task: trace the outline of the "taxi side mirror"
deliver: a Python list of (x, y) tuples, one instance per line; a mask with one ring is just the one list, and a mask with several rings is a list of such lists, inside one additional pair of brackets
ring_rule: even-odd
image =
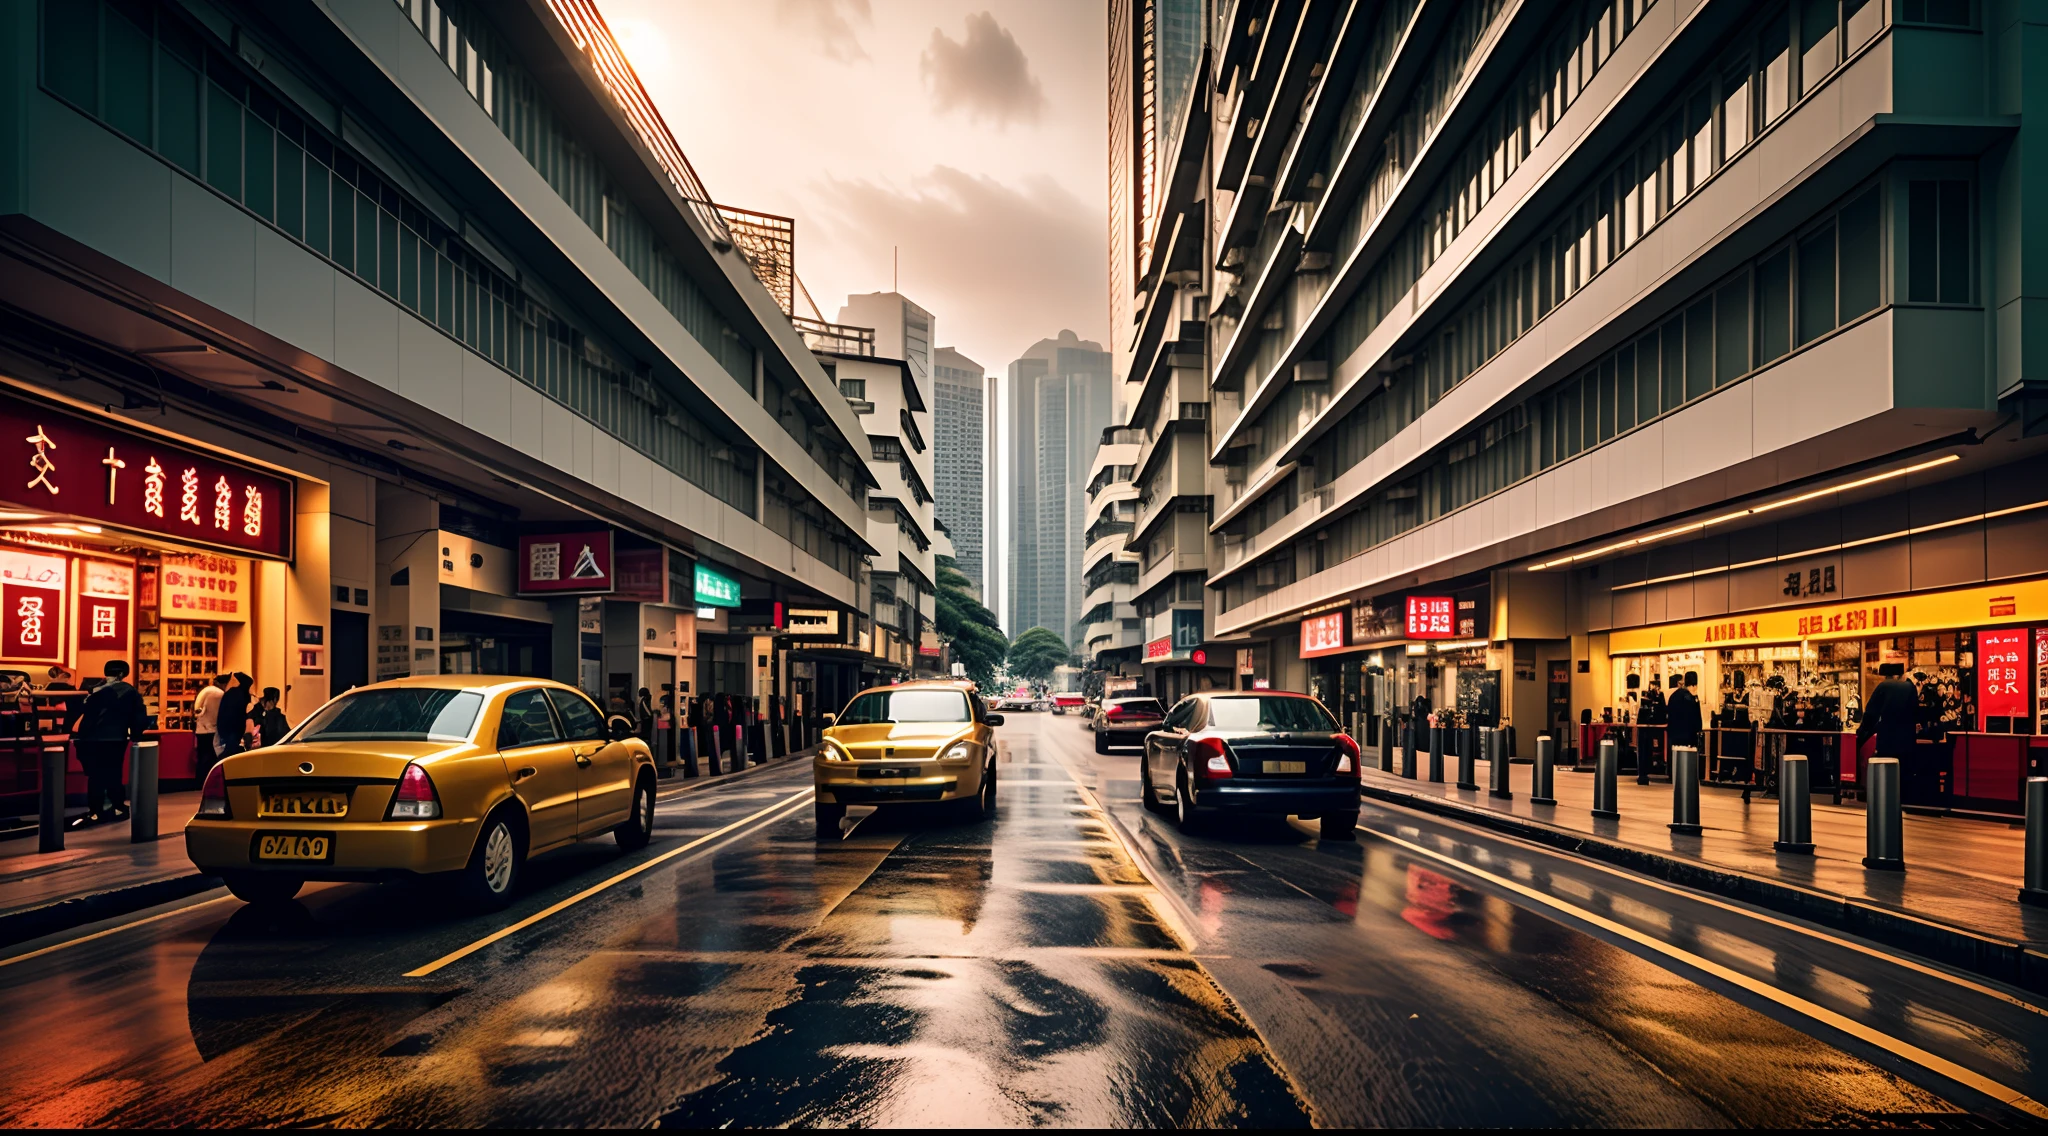
[(830, 727), (836, 723), (836, 714), (828, 713), (821, 714), (821, 718), (825, 726)]
[(988, 726), (993, 727), (1001, 726), (1004, 722), (1004, 716), (999, 713), (991, 713), (985, 716), (985, 721)]
[(633, 723), (627, 718), (623, 716), (612, 716), (608, 722), (608, 732), (610, 740), (615, 742), (629, 739), (635, 735)]

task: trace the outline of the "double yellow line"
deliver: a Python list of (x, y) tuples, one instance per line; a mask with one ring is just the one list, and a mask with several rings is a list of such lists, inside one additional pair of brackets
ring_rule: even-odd
[[(806, 788), (775, 804), (632, 867), (418, 968), (405, 972), (405, 977), (414, 978), (427, 976), (472, 954), (545, 920), (618, 884), (723, 837), (751, 823), (772, 814), (782, 814), (812, 797), (813, 789)], [(781, 819), (782, 815), (775, 815), (761, 827)]]

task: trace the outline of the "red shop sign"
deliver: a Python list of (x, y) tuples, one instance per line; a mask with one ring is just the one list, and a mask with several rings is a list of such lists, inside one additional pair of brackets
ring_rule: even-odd
[(1346, 647), (1346, 632), (1349, 621), (1348, 612), (1340, 610), (1304, 619), (1300, 625), (1300, 655), (1305, 658), (1337, 652)]
[(20, 399), (0, 395), (0, 498), (26, 507), (196, 544), (277, 559), (291, 558), (294, 504), (292, 480), (203, 452)]
[(11, 581), (0, 583), (0, 656), (12, 661), (39, 661), (60, 662), (64, 659), (63, 608), (63, 593), (62, 589), (37, 587)]
[(610, 529), (564, 533), (524, 535), (520, 537), (518, 555), (518, 591), (546, 593), (609, 593), (615, 589), (613, 539)]
[(1406, 602), (1405, 635), (1411, 639), (1443, 639), (1453, 637), (1455, 630), (1453, 598), (1445, 596), (1408, 596)]
[(1171, 658), (1173, 654), (1173, 645), (1171, 635), (1150, 641), (1145, 646), (1145, 659), (1150, 660)]
[(1978, 708), (1979, 722), (1988, 717), (2014, 717), (2023, 719), (2028, 715), (2029, 683), (2027, 632), (2023, 629), (1977, 632), (1977, 660)]
[(130, 618), (130, 605), (128, 599), (82, 596), (79, 601), (78, 623), (78, 639), (81, 650), (116, 650), (123, 651), (127, 650)]

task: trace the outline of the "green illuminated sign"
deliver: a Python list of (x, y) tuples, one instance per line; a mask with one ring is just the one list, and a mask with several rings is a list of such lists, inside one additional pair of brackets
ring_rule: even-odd
[(694, 571), (694, 592), (696, 605), (702, 607), (720, 607), (735, 608), (741, 605), (741, 587), (738, 582), (698, 563)]

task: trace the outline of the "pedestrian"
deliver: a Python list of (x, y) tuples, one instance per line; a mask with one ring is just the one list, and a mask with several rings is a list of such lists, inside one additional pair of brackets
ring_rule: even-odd
[(655, 721), (655, 714), (650, 689), (645, 687), (640, 687), (634, 707), (634, 721), (636, 734), (644, 740), (652, 740)]
[(76, 740), (77, 755), (87, 777), (86, 814), (69, 823), (74, 828), (126, 817), (129, 811), (125, 783), (125, 767), (129, 744), (142, 740), (148, 725), (147, 709), (139, 692), (126, 681), (130, 666), (121, 659), (109, 660), (103, 668), (106, 679), (88, 695), (79, 718)]
[(228, 676), (217, 672), (194, 698), (194, 728), (198, 775), (202, 781), (218, 758), (216, 743), (219, 706), (228, 684)]
[(1920, 772), (1913, 768), (1923, 702), (1913, 684), (1904, 678), (1905, 666), (1902, 662), (1882, 663), (1878, 669), (1882, 680), (1872, 691), (1857, 729), (1857, 742), (1859, 749), (1867, 738), (1876, 737), (1873, 756), (1898, 758), (1908, 775)]
[(279, 744), (291, 728), (280, 706), (281, 696), (277, 687), (267, 687), (263, 690), (256, 721), (260, 744), (265, 747)]
[(1688, 671), (1682, 677), (1674, 676), (1673, 689), (1669, 695), (1666, 707), (1668, 718), (1667, 735), (1669, 747), (1687, 746), (1698, 747), (1700, 743), (1702, 724), (1699, 702), (1691, 689), (1698, 681), (1696, 672)]
[(245, 745), (250, 707), (250, 697), (253, 679), (245, 673), (236, 672), (230, 675), (217, 707), (216, 750), (216, 762), (222, 761), (242, 751)]
[(83, 699), (68, 696), (69, 692), (75, 692), (78, 688), (71, 680), (71, 671), (60, 665), (53, 665), (48, 670), (48, 681), (43, 689), (47, 692), (61, 696), (50, 700), (49, 712), (57, 722), (61, 722), (62, 730), (52, 732), (75, 733), (77, 720), (82, 711)]

